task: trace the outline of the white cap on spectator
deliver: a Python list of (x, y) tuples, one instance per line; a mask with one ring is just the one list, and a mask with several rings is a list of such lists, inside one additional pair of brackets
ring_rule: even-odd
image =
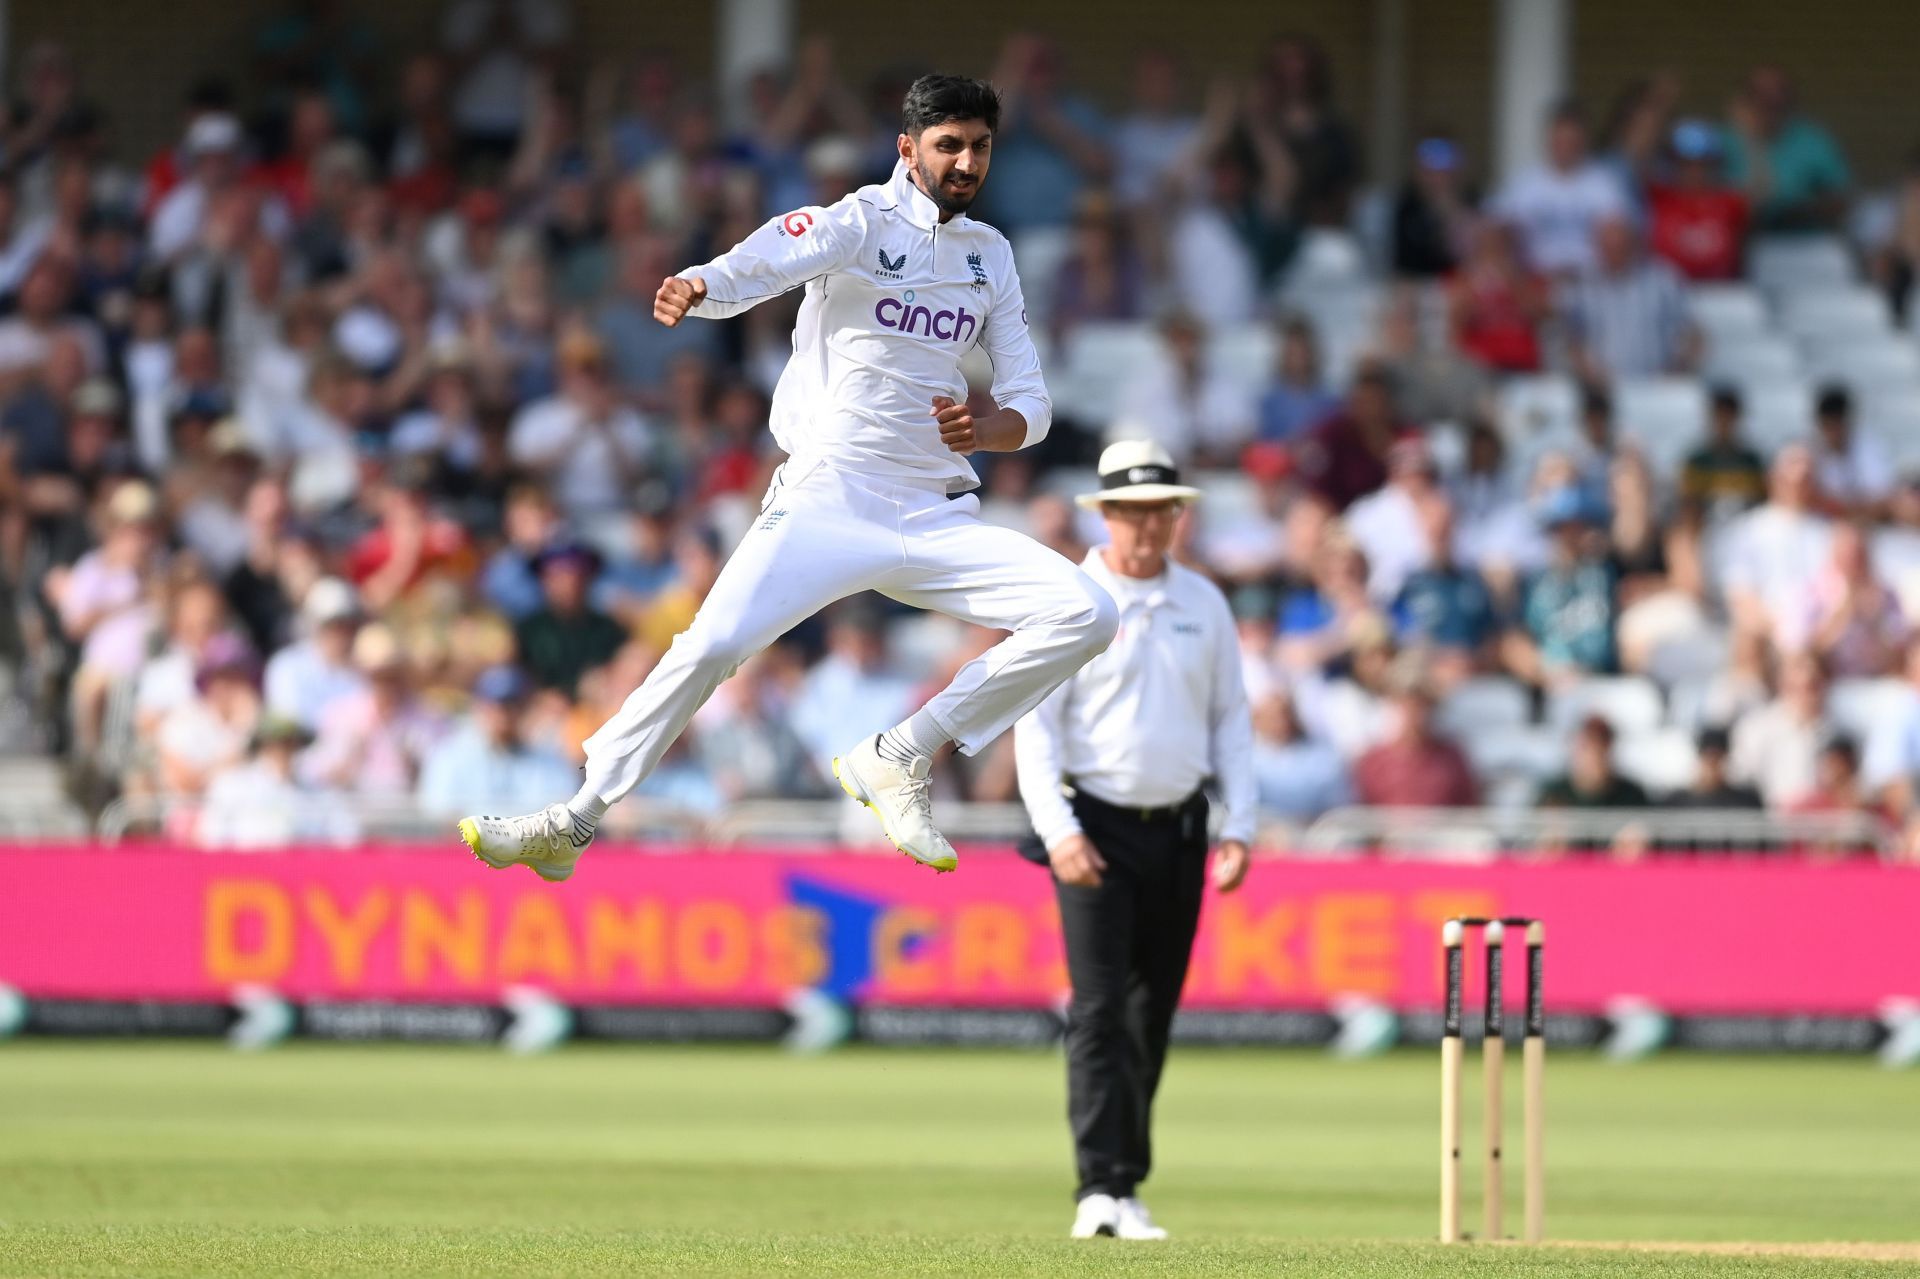
[(200, 115), (188, 128), (185, 138), (185, 148), (190, 155), (197, 156), (218, 152), (233, 151), (239, 147), (242, 137), (242, 130), (237, 118), (222, 112)]
[(159, 514), (159, 498), (152, 486), (141, 480), (131, 480), (118, 486), (108, 500), (106, 511), (108, 519), (117, 525), (144, 523), (156, 519)]
[(327, 577), (316, 580), (309, 589), (301, 606), (301, 619), (309, 631), (333, 622), (354, 620), (361, 614), (357, 594), (352, 586), (339, 578)]

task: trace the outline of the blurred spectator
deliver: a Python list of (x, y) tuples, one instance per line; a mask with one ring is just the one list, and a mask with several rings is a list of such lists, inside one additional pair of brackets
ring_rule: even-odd
[(1565, 315), (1574, 370), (1588, 382), (1674, 373), (1691, 368), (1699, 356), (1699, 337), (1687, 315), (1683, 289), (1671, 266), (1643, 254), (1636, 229), (1624, 216), (1602, 218), (1595, 227), (1595, 263), (1581, 271), (1569, 294)]
[(1308, 35), (1293, 33), (1276, 38), (1268, 48), (1254, 86), (1252, 119), (1272, 131), (1287, 149), (1295, 176), (1294, 204), (1297, 218), (1311, 225), (1345, 226), (1353, 187), (1359, 176), (1359, 150), (1350, 127), (1334, 108), (1331, 70), (1324, 49)]
[(1613, 766), (1614, 728), (1603, 716), (1589, 714), (1578, 726), (1570, 748), (1568, 772), (1545, 783), (1535, 801), (1540, 808), (1611, 809), (1645, 807), (1649, 802), (1647, 794), (1639, 784), (1617, 772)]
[(695, 750), (704, 770), (725, 801), (812, 798), (829, 793), (815, 760), (826, 757), (812, 754), (790, 725), (788, 715), (795, 691), (781, 683), (785, 657), (769, 649), (743, 663), (733, 678), (722, 684), (696, 721)]
[(1737, 518), (1728, 528), (1722, 542), (1720, 572), (1729, 610), (1737, 626), (1765, 635), (1789, 633), (1807, 613), (1812, 584), (1829, 559), (1831, 533), (1827, 521), (1812, 510), (1815, 483), (1813, 454), (1805, 446), (1792, 445), (1778, 451), (1769, 469), (1768, 502)]
[(1104, 120), (1089, 101), (1066, 88), (1062, 50), (1050, 37), (1021, 32), (1006, 39), (991, 79), (1001, 95), (1000, 125), (994, 141), (995, 182), (983, 191), (981, 216), (1012, 237), (1029, 228), (1066, 226), (1083, 190), (1106, 179), (1111, 167)]
[(163, 626), (163, 646), (140, 667), (134, 689), (133, 715), (137, 735), (150, 739), (165, 716), (195, 698), (196, 678), (211, 647), (219, 640), (230, 648), (228, 641), (238, 640), (246, 648), (245, 641), (231, 625), (225, 602), (215, 584), (196, 574), (171, 583)]
[(1339, 405), (1339, 397), (1328, 386), (1322, 370), (1318, 338), (1311, 321), (1303, 316), (1290, 316), (1279, 325), (1277, 364), (1272, 381), (1262, 393), (1257, 408), (1257, 438), (1263, 441), (1283, 442), (1301, 435), (1331, 415)]
[(230, 634), (213, 637), (202, 650), (195, 674), (195, 695), (169, 710), (160, 720), (154, 737), (160, 790), (167, 795), (196, 795), (203, 791), (212, 775), (244, 759), (262, 711), (257, 685), (259, 667), (244, 643)]
[(503, 512), (501, 544), (486, 563), (478, 586), (487, 602), (512, 621), (519, 621), (537, 611), (542, 603), (540, 581), (534, 565), (540, 555), (561, 541), (564, 526), (546, 490), (534, 485), (519, 485), (509, 492)]
[(515, 461), (550, 482), (556, 501), (576, 519), (606, 515), (618, 509), (624, 497), (651, 469), (656, 445), (653, 434), (635, 411), (618, 402), (602, 345), (592, 335), (578, 331), (562, 339), (560, 352), (561, 386), (558, 394), (526, 405), (514, 420), (508, 446)]
[(1833, 227), (1842, 215), (1851, 178), (1846, 161), (1828, 131), (1798, 110), (1792, 83), (1781, 68), (1763, 65), (1752, 70), (1731, 108), (1728, 147), (1728, 176), (1744, 187), (1754, 204), (1756, 225), (1762, 230), (1800, 230)]
[(1668, 807), (1694, 809), (1756, 809), (1761, 807), (1760, 796), (1752, 788), (1733, 784), (1728, 778), (1729, 734), (1723, 727), (1701, 730), (1695, 741), (1697, 765), (1693, 781), (1687, 788), (1670, 794), (1664, 802)]
[(1544, 163), (1518, 173), (1494, 196), (1490, 212), (1517, 227), (1526, 259), (1534, 269), (1549, 274), (1577, 274), (1596, 266), (1594, 230), (1605, 220), (1624, 218), (1631, 208), (1615, 171), (1591, 157), (1584, 115), (1577, 104), (1562, 101), (1548, 115)]
[[(79, 378), (104, 369), (105, 352), (98, 328), (90, 318), (73, 313), (75, 283), (73, 270), (66, 256), (42, 255), (28, 269), (17, 296), (13, 314), (0, 321), (0, 376), (41, 370), (63, 355), (79, 355), (80, 362), (72, 379), (57, 389), (63, 392), (71, 391)], [(59, 348), (70, 343), (79, 349), (62, 353)]]
[(45, 248), (50, 228), (45, 222), (24, 220), (19, 213), (17, 179), (11, 172), (0, 172), (0, 297), (11, 297), (17, 294), (28, 272)]
[(1335, 667), (1345, 660), (1359, 637), (1367, 631), (1382, 633), (1387, 631), (1368, 591), (1369, 569), (1365, 556), (1343, 526), (1330, 526), (1311, 555), (1310, 580), (1284, 596), (1280, 603), (1278, 629), (1281, 656), (1289, 668), (1302, 674)]
[(1714, 126), (1698, 120), (1684, 120), (1673, 127), (1668, 144), (1674, 161), (1669, 178), (1648, 188), (1649, 244), (1652, 251), (1691, 281), (1726, 281), (1739, 276), (1750, 211), (1746, 195), (1723, 180), (1721, 138)]
[(1872, 677), (1894, 673), (1906, 648), (1910, 627), (1897, 597), (1876, 574), (1869, 557), (1866, 529), (1856, 524), (1839, 524), (1833, 529), (1828, 562), (1812, 581), (1809, 600), (1810, 610), (1803, 623), (1802, 643), (1823, 660), (1827, 670), (1836, 678)]
[(826, 656), (806, 674), (794, 700), (790, 721), (793, 729), (815, 760), (829, 759), (842, 743), (876, 733), (902, 718), (914, 705), (915, 683), (889, 663), (884, 630), (879, 616), (863, 603), (840, 606), (829, 623)]
[(1597, 159), (1612, 171), (1630, 200), (1636, 202), (1661, 158), (1661, 144), (1670, 131), (1674, 108), (1684, 89), (1676, 73), (1665, 71), (1631, 81), (1613, 98), (1601, 137)]
[(1473, 233), (1468, 254), (1448, 283), (1452, 338), (1462, 351), (1495, 373), (1536, 373), (1542, 366), (1540, 328), (1551, 310), (1551, 294), (1545, 280), (1531, 272), (1522, 260), (1514, 227), (1492, 220), (1481, 222)]
[(1679, 480), (1679, 494), (1684, 503), (1708, 524), (1721, 524), (1757, 504), (1766, 495), (1766, 467), (1759, 453), (1747, 444), (1741, 433), (1742, 398), (1739, 389), (1725, 385), (1714, 387), (1710, 394), (1707, 441), (1688, 455)]
[(1736, 628), (1730, 637), (1730, 647), (1726, 663), (1709, 677), (1701, 697), (1699, 720), (1707, 725), (1726, 726), (1735, 722), (1748, 711), (1763, 705), (1771, 697), (1769, 640), (1765, 633)]
[(442, 47), (454, 70), (453, 117), (464, 143), (476, 152), (497, 159), (506, 157), (527, 122), (527, 104), (532, 100), (538, 73), (550, 69), (571, 34), (571, 14), (565, 0), (451, 0), (443, 12), (440, 35)]
[(303, 636), (274, 653), (265, 667), (265, 700), (268, 713), (291, 720), (311, 732), (316, 732), (335, 706), (365, 692), (364, 680), (351, 661), (352, 642), (362, 620), (359, 599), (351, 586), (335, 577), (312, 581), (298, 607)]
[(1858, 749), (1851, 738), (1835, 735), (1821, 745), (1816, 760), (1814, 785), (1810, 790), (1786, 806), (1787, 813), (1807, 815), (1863, 813), (1870, 811), (1871, 803), (1860, 781)]
[(1356, 501), (1380, 488), (1388, 479), (1387, 460), (1394, 444), (1407, 432), (1399, 418), (1390, 376), (1376, 367), (1363, 367), (1355, 376), (1342, 408), (1301, 439), (1295, 449), (1299, 474), (1307, 486), (1327, 501), (1337, 511), (1344, 511)]
[(1454, 507), (1457, 530), (1455, 544), (1463, 563), (1484, 573), (1498, 573), (1503, 577), (1540, 566), (1545, 561), (1546, 543), (1527, 504), (1525, 491), (1509, 464), (1505, 443), (1497, 429), (1483, 418), (1468, 423), (1465, 466), (1450, 479), (1449, 490)]
[(1188, 309), (1218, 326), (1250, 321), (1260, 312), (1264, 290), (1275, 282), (1298, 246), (1300, 227), (1294, 212), (1297, 173), (1286, 144), (1254, 109), (1240, 86), (1222, 81), (1210, 89), (1201, 126), (1179, 180), (1185, 198), (1174, 210), (1167, 246), (1173, 296)]
[(370, 504), (378, 513), (379, 523), (353, 543), (345, 558), (345, 568), (369, 610), (379, 614), (407, 597), (420, 583), (434, 575), (447, 574), (462, 578), (470, 574), (472, 557), (465, 530), (458, 523), (432, 510), (421, 477), (397, 468), (389, 471)]
[(1539, 514), (1552, 539), (1552, 561), (1526, 583), (1520, 602), (1520, 629), (1510, 633), (1506, 643), (1508, 665), (1516, 675), (1534, 685), (1550, 687), (1617, 669), (1615, 624), (1618, 618), (1617, 571), (1606, 553), (1606, 540), (1595, 526), (1595, 513), (1577, 489), (1561, 489), (1549, 495)]
[(1230, 465), (1254, 430), (1254, 408), (1241, 383), (1211, 357), (1206, 344), (1206, 330), (1193, 314), (1175, 309), (1160, 319), (1161, 356), (1137, 367), (1128, 378), (1107, 438), (1147, 438), (1161, 444), (1180, 465)]
[(1167, 182), (1179, 166), (1200, 125), (1197, 116), (1183, 108), (1180, 62), (1174, 52), (1158, 45), (1141, 52), (1136, 59), (1127, 101), (1132, 110), (1114, 126), (1115, 154), (1124, 160), (1114, 168), (1115, 193), (1124, 205), (1133, 209), (1165, 197)]
[(1394, 274), (1419, 279), (1437, 279), (1451, 275), (1468, 253), (1476, 221), (1475, 200), (1464, 179), (1462, 150), (1456, 140), (1442, 132), (1432, 132), (1415, 145), (1413, 173), (1401, 190), (1394, 205), (1391, 260)]
[(362, 796), (401, 797), (413, 793), (421, 763), (445, 729), (442, 719), (430, 710), (410, 684), (409, 673), (399, 639), (389, 627), (376, 623), (362, 627), (352, 645), (352, 662), (366, 682), (362, 690), (331, 704), (322, 716), (316, 739), (302, 761), (302, 778), (320, 786)]
[(1425, 497), (1416, 506), (1420, 537), (1426, 549), (1426, 563), (1408, 573), (1393, 602), (1393, 614), (1401, 646), (1424, 655), (1436, 681), (1444, 688), (1489, 665), (1492, 644), (1497, 637), (1499, 621), (1492, 593), (1479, 573), (1458, 563), (1454, 554), (1454, 518), (1451, 502), (1440, 492)]
[(1770, 809), (1782, 810), (1816, 788), (1818, 754), (1835, 733), (1826, 709), (1827, 675), (1818, 657), (1808, 653), (1795, 653), (1781, 658), (1777, 695), (1771, 702), (1747, 712), (1732, 726), (1729, 776), (1734, 782), (1754, 786)]
[(1344, 761), (1333, 747), (1308, 737), (1297, 719), (1290, 694), (1278, 686), (1253, 704), (1252, 719), (1254, 729), (1253, 766), (1261, 814), (1304, 825), (1330, 810), (1352, 803), (1353, 790)]
[(421, 769), (418, 798), (422, 808), (434, 814), (452, 815), (467, 811), (519, 809), (532, 810), (575, 785), (576, 773), (562, 757), (526, 744), (521, 735), (522, 714), (533, 687), (513, 666), (495, 666), (483, 672), (474, 683), (472, 711), (465, 725), (429, 748)]
[[(289, 640), (294, 601), (321, 572), (317, 548), (311, 539), (297, 536), (290, 525), (285, 485), (273, 479), (256, 480), (247, 492), (241, 512), (247, 532), (247, 547), (241, 560), (224, 579), (222, 588), (259, 652), (269, 653)], [(300, 579), (289, 584), (289, 575)]]
[(1845, 387), (1835, 384), (1821, 389), (1816, 404), (1815, 472), (1821, 506), (1827, 514), (1842, 518), (1878, 518), (1894, 486), (1895, 472), (1878, 440), (1855, 423), (1852, 397)]
[(396, 418), (388, 445), (394, 460), (418, 460), (423, 474), (432, 476), (437, 490), (459, 492), (480, 465), (485, 448), (480, 423), (478, 373), (469, 350), (458, 340), (436, 344), (426, 355), (426, 379), (419, 407)]
[(1865, 744), (1863, 779), (1877, 803), (1898, 821), (1910, 821), (1920, 810), (1920, 753), (1920, 642), (1910, 642), (1904, 657), (1903, 672), (1905, 686), (1876, 717)]
[(1396, 598), (1409, 575), (1431, 563), (1431, 549), (1424, 533), (1421, 507), (1438, 497), (1438, 470), (1425, 440), (1411, 435), (1392, 445), (1388, 457), (1388, 482), (1382, 488), (1353, 502), (1345, 516), (1346, 529), (1365, 556), (1369, 566), (1368, 591), (1375, 600), (1388, 604)]
[(1403, 671), (1395, 683), (1392, 706), (1396, 724), (1390, 739), (1362, 754), (1353, 767), (1354, 791), (1362, 803), (1378, 807), (1445, 807), (1470, 806), (1479, 802), (1479, 789), (1466, 758), (1453, 743), (1437, 733), (1432, 721), (1432, 694), (1416, 674)]
[(538, 689), (556, 689), (571, 697), (583, 673), (613, 657), (627, 637), (620, 624), (591, 606), (589, 588), (602, 563), (600, 555), (580, 544), (564, 544), (544, 550), (533, 562), (542, 589), (542, 607), (519, 621), (514, 628), (520, 662)]
[(672, 574), (666, 584), (651, 597), (638, 614), (637, 627), (640, 638), (664, 652), (676, 636), (688, 627), (717, 578), (722, 560), (719, 539), (711, 528), (698, 525), (684, 529), (674, 541)]
[(1146, 283), (1143, 266), (1130, 244), (1123, 219), (1103, 195), (1087, 195), (1074, 214), (1071, 247), (1053, 283), (1050, 319), (1054, 341), (1060, 343), (1070, 331), (1086, 322), (1136, 321), (1145, 313)]
[[(1920, 147), (1907, 152), (1899, 174), (1891, 188), (1879, 194), (1864, 197), (1856, 203), (1849, 221), (1850, 233), (1866, 253), (1868, 275), (1885, 294), (1897, 323), (1905, 324), (1909, 319), (1909, 301), (1916, 279), (1920, 279)], [(0, 251), (0, 263), (8, 260)]]
[(161, 554), (158, 542), (159, 503), (151, 487), (140, 480), (122, 482), (107, 498), (102, 516), (103, 535), (100, 546), (82, 556), (69, 568), (56, 568), (45, 574), (45, 592), (56, 611), (63, 637), (80, 652), (72, 687), (72, 722), (77, 753), (89, 757), (99, 746), (105, 699), (115, 684), (134, 676), (146, 655), (147, 637), (154, 620), (148, 594), (149, 580), (159, 565)]
[(1391, 293), (1381, 314), (1378, 335), (1366, 359), (1387, 373), (1396, 390), (1396, 398), (1403, 416), (1420, 427), (1443, 422), (1457, 423), (1476, 415), (1487, 405), (1495, 385), (1488, 372), (1451, 342), (1429, 343), (1423, 332), (1420, 296), (1413, 288), (1398, 288)]
[(1251, 702), (1256, 706), (1270, 694), (1284, 687), (1277, 667), (1278, 601), (1273, 591), (1264, 585), (1244, 585), (1235, 589), (1229, 597), (1241, 659), (1242, 681)]
[(169, 262), (197, 244), (213, 206), (234, 191), (241, 178), (243, 131), (237, 118), (223, 113), (205, 113), (194, 118), (186, 130), (182, 146), (189, 165), (184, 176), (159, 203), (152, 214), (148, 244), (155, 259)]
[(630, 515), (622, 550), (607, 563), (593, 585), (593, 606), (631, 629), (640, 626), (659, 595), (674, 583), (678, 571), (673, 546), (673, 509), (664, 490), (640, 494)]
[(254, 732), (249, 757), (215, 772), (208, 785), (195, 834), (199, 843), (210, 848), (267, 849), (303, 843), (348, 843), (356, 838), (358, 824), (352, 809), (333, 793), (303, 784), (297, 776), (299, 754), (312, 741), (309, 733), (293, 721), (265, 715)]

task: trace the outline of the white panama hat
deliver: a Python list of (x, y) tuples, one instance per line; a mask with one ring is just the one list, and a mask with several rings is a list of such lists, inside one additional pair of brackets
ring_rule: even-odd
[(1199, 489), (1178, 483), (1178, 470), (1165, 448), (1150, 440), (1124, 440), (1109, 445), (1101, 454), (1097, 468), (1102, 487), (1099, 491), (1075, 496), (1076, 504), (1093, 511), (1108, 502), (1194, 501), (1202, 497)]

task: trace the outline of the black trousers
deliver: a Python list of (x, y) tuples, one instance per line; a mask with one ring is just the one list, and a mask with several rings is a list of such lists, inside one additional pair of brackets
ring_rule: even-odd
[(1171, 1025), (1185, 978), (1202, 902), (1207, 848), (1207, 800), (1199, 793), (1181, 805), (1148, 815), (1104, 803), (1081, 792), (1072, 803), (1083, 830), (1108, 865), (1097, 888), (1055, 883), (1072, 991), (1066, 1034), (1070, 1123), (1076, 1147), (1079, 1198), (1096, 1193), (1129, 1196), (1151, 1170), (1151, 1111), (1167, 1052)]

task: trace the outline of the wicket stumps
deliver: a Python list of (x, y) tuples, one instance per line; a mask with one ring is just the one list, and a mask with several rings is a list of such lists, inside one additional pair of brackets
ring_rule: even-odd
[(1440, 1239), (1443, 1243), (1460, 1240), (1461, 1078), (1463, 1051), (1464, 945), (1467, 928), (1482, 928), (1486, 975), (1483, 1050), (1485, 1118), (1484, 1238), (1502, 1238), (1504, 1201), (1503, 1151), (1504, 1111), (1504, 963), (1507, 928), (1524, 929), (1527, 952), (1525, 1035), (1523, 1046), (1524, 1242), (1539, 1242), (1544, 1236), (1544, 924), (1538, 920), (1519, 917), (1492, 918), (1463, 917), (1446, 921), (1442, 930), (1445, 982), (1442, 1048)]

